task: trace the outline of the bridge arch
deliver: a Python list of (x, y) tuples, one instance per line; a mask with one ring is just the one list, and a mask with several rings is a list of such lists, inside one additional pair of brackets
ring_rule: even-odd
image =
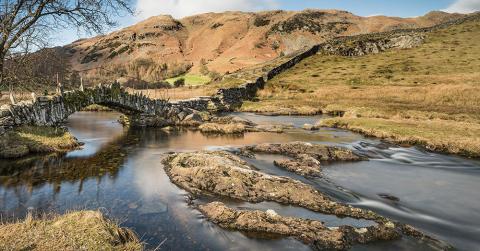
[(12, 126), (23, 125), (50, 126), (58, 124), (64, 121), (72, 114), (92, 104), (99, 104), (129, 114), (136, 114), (144, 116), (156, 117), (164, 120), (171, 124), (177, 123), (196, 110), (206, 110), (208, 105), (209, 100), (205, 99), (195, 99), (176, 102), (170, 102), (160, 99), (151, 99), (144, 95), (135, 93), (133, 94), (129, 93), (117, 83), (105, 85), (100, 85), (82, 90), (76, 90), (64, 92), (53, 96), (44, 96), (36, 97), (34, 101), (24, 101), (17, 104), (8, 106), (8, 116), (3, 116), (4, 125)]

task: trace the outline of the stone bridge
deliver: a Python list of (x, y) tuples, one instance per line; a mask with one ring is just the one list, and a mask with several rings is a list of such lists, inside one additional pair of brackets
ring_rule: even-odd
[(70, 115), (92, 104), (99, 104), (122, 112), (128, 114), (141, 114), (149, 116), (156, 116), (161, 118), (170, 119), (173, 123), (184, 118), (188, 114), (192, 113), (194, 109), (199, 110), (206, 110), (210, 99), (204, 99), (200, 98), (192, 100), (187, 100), (179, 102), (169, 102), (165, 100), (157, 99), (151, 99), (141, 94), (132, 94), (125, 91), (118, 83), (106, 85), (99, 85), (93, 88), (89, 88), (65, 92), (52, 96), (47, 96), (33, 97), (31, 101), (23, 101), (13, 105), (2, 106), (0, 110), (0, 122), (5, 126), (32, 125), (41, 126), (50, 126), (55, 125), (65, 120)]
[(217, 94), (209, 97), (201, 97), (172, 102), (166, 100), (156, 99), (151, 99), (144, 95), (135, 93), (133, 94), (128, 92), (117, 83), (105, 85), (99, 85), (92, 88), (83, 88), (83, 85), (77, 90), (63, 92), (59, 90), (57, 95), (51, 96), (41, 96), (37, 97), (33, 95), (32, 100), (19, 102), (14, 104), (0, 106), (0, 135), (9, 129), (23, 125), (48, 126), (56, 125), (64, 121), (70, 115), (92, 104), (99, 104), (114, 109), (123, 113), (137, 118), (140, 125), (151, 126), (164, 126), (180, 124), (186, 118), (191, 114), (204, 111), (230, 111), (242, 104), (243, 99), (251, 98), (255, 95), (257, 88), (263, 87), (264, 82), (260, 81), (260, 85), (252, 83), (239, 87), (228, 89), (220, 89)]

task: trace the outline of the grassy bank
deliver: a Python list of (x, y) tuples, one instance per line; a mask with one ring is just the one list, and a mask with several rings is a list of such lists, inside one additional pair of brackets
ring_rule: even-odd
[(355, 130), (374, 136), (391, 139), (397, 142), (419, 143), (431, 149), (473, 156), (480, 156), (478, 145), (480, 138), (480, 43), (480, 21), (470, 21), (459, 25), (453, 26), (427, 34), (424, 44), (416, 48), (390, 51), (359, 57), (351, 57), (316, 55), (307, 59), (268, 82), (265, 89), (259, 92), (259, 102), (247, 102), (242, 106), (242, 111), (267, 112), (290, 114), (313, 114), (321, 112), (345, 116), (322, 122), (324, 125), (335, 126)]
[(65, 129), (59, 128), (47, 127), (22, 126), (8, 132), (4, 135), (0, 137), (0, 158), (17, 158), (25, 156), (29, 154), (57, 152), (66, 152), (74, 149), (80, 146), (80, 144), (76, 138)]
[(130, 230), (121, 228), (114, 223), (104, 218), (100, 212), (94, 211), (78, 211), (55, 217), (35, 219), (29, 215), (25, 220), (19, 222), (0, 225), (0, 250), (96, 250), (142, 250), (142, 245), (134, 233)]
[(460, 122), (436, 119), (423, 121), (402, 119), (358, 118), (333, 118), (324, 120), (318, 124), (322, 126), (347, 129), (367, 135), (384, 139), (399, 144), (411, 144), (420, 145), (430, 150), (435, 151), (453, 153), (473, 157), (480, 157), (480, 124), (476, 123)]

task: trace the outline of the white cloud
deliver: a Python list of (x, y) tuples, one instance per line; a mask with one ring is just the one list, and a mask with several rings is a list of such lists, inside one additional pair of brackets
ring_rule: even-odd
[(153, 16), (163, 14), (168, 14), (178, 18), (208, 12), (238, 11), (254, 11), (278, 8), (277, 0), (137, 0), (136, 9), (139, 19), (144, 19)]
[(471, 13), (476, 11), (480, 11), (480, 0), (456, 0), (455, 2), (450, 5), (450, 6), (443, 10), (444, 11), (452, 13)]

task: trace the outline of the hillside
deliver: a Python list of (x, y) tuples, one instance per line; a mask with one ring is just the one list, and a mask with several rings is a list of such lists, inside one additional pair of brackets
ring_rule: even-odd
[[(382, 53), (359, 56), (343, 56), (320, 53), (308, 58), (267, 82), (266, 88), (259, 92), (259, 102), (248, 102), (241, 108), (246, 111), (300, 114), (326, 113), (343, 116), (322, 121), (321, 125), (345, 128), (402, 143), (414, 143), (424, 145), (430, 149), (473, 156), (480, 156), (480, 43), (480, 13), (476, 13), (464, 22), (424, 33), (424, 42), (416, 48), (388, 50)], [(344, 39), (337, 43), (352, 43), (349, 39)]]
[[(177, 20), (169, 16), (157, 16), (109, 34), (88, 39), (82, 39), (64, 47), (68, 58), (74, 70), (87, 72), (90, 76), (101, 75), (111, 78), (128, 75), (150, 81), (155, 81), (175, 76), (188, 70), (197, 74), (205, 64), (209, 70), (222, 73), (231, 72), (271, 60), (281, 55), (288, 54), (335, 37), (369, 33), (404, 28), (428, 27), (449, 20), (458, 18), (463, 15), (433, 12), (419, 18), (400, 18), (380, 16), (361, 17), (345, 11), (329, 10), (306, 10), (301, 12), (287, 11), (273, 11), (254, 13), (236, 12), (210, 13), (193, 16)], [(104, 70), (97, 70), (100, 66)]]

